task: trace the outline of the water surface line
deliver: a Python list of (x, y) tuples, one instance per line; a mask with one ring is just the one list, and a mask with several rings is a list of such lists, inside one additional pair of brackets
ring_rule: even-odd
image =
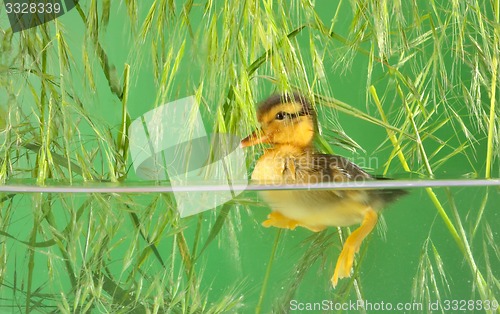
[(215, 183), (203, 182), (190, 182), (186, 184), (173, 186), (168, 183), (144, 182), (126, 183), (128, 184), (116, 183), (87, 183), (66, 185), (49, 183), (44, 185), (9, 183), (0, 186), (0, 192), (17, 193), (158, 193), (183, 192), (254, 191), (277, 190), (329, 190), (358, 189), (376, 189), (399, 188), (405, 189), (431, 187), (467, 187), (500, 186), (500, 179), (468, 179), (458, 180), (454, 179), (436, 180), (427, 180), (385, 180), (363, 181), (339, 182), (328, 182), (305, 184), (253, 184), (242, 181), (233, 181), (231, 186), (219, 182)]

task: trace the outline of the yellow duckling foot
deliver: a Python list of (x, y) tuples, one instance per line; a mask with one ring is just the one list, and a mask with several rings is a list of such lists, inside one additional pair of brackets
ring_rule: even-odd
[(337, 284), (339, 278), (343, 278), (350, 277), (351, 269), (353, 265), (354, 255), (358, 252), (362, 242), (366, 237), (373, 229), (376, 225), (378, 216), (374, 210), (370, 208), (366, 214), (360, 227), (350, 234), (346, 240), (337, 261), (333, 276), (331, 281), (334, 288)]
[(326, 226), (317, 225), (311, 226), (312, 225), (299, 224), (299, 226), (309, 229), (310, 231), (317, 232), (324, 231), (322, 230), (326, 229)]
[(268, 215), (268, 219), (261, 224), (265, 227), (271, 227), (271, 226), (293, 230), (298, 226), (306, 228), (314, 232), (319, 232), (325, 229), (327, 226), (314, 226), (303, 224), (287, 217), (278, 212), (273, 212)]
[(268, 215), (267, 219), (261, 224), (265, 227), (269, 227), (273, 226), (279, 228), (284, 228), (292, 230), (293, 230), (300, 224), (296, 221), (288, 218), (282, 215), (281, 213), (277, 212), (272, 212)]

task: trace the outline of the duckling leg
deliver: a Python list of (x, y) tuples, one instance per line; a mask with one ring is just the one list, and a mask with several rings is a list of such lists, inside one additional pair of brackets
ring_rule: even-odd
[(295, 220), (289, 218), (285, 216), (278, 212), (273, 212), (268, 215), (268, 219), (261, 224), (265, 227), (270, 227), (272, 226), (280, 228), (285, 228), (293, 230), (298, 226), (300, 226), (310, 230), (314, 232), (319, 232), (327, 228), (326, 226), (316, 225), (312, 226), (312, 225), (303, 224)]
[(378, 217), (376, 212), (371, 208), (370, 208), (365, 215), (361, 226), (349, 235), (345, 242), (342, 250), (338, 258), (336, 266), (334, 272), (334, 274), (331, 280), (333, 287), (337, 286), (338, 279), (341, 278), (349, 277), (351, 269), (353, 264), (354, 258), (354, 254), (358, 252), (362, 242), (367, 235), (372, 231), (375, 226), (377, 222)]
[(272, 226), (280, 228), (284, 228), (293, 230), (300, 224), (296, 221), (288, 218), (278, 212), (272, 212), (268, 215), (267, 219), (261, 224), (265, 227), (270, 227)]
[(305, 228), (313, 232), (319, 232), (324, 230), (325, 228), (326, 230), (326, 226), (317, 225), (311, 226), (312, 225), (307, 225), (299, 223), (298, 226), (304, 227)]

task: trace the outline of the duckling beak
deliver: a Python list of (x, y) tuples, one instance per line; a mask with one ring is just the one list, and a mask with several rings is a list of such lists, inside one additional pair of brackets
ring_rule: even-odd
[(243, 147), (248, 147), (253, 146), (257, 144), (264, 143), (268, 143), (269, 137), (263, 133), (261, 129), (258, 129), (250, 135), (242, 140), (240, 143), (240, 147), (245, 148)]

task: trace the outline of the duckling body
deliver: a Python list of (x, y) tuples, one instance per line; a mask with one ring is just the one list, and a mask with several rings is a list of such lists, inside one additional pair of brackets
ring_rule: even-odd
[[(264, 184), (303, 184), (325, 182), (336, 182), (374, 180), (372, 176), (353, 163), (340, 156), (322, 154), (316, 151), (312, 144), (316, 127), (316, 117), (313, 108), (305, 98), (298, 94), (288, 95), (274, 95), (260, 105), (257, 116), (262, 128), (244, 139), (241, 143), (243, 147), (264, 143), (272, 144), (271, 148), (266, 149), (257, 162), (251, 177), (253, 182)], [(338, 260), (331, 283), (336, 285), (339, 278), (348, 277), (353, 264), (354, 254), (358, 251), (362, 241), (376, 225), (379, 210), (387, 204), (407, 192), (400, 190), (352, 190), (272, 190), (260, 192), (261, 196), (273, 211), (262, 224), (267, 227), (272, 226), (282, 228), (294, 229), (298, 226), (317, 232), (329, 226), (341, 227), (362, 224), (347, 239)]]
[[(364, 217), (370, 201), (369, 191), (363, 190), (326, 190), (315, 191), (299, 190), (277, 191), (272, 190), (259, 192), (263, 199), (275, 211), (292, 220), (299, 222), (301, 226), (316, 231), (321, 230), (328, 226), (334, 226), (343, 227), (361, 223)], [(317, 154), (310, 152), (295, 154), (284, 154), (283, 149), (280, 147), (267, 150), (257, 163), (251, 177), (252, 181), (261, 184), (302, 184), (335, 181), (339, 182), (348, 181), (348, 175), (334, 164), (349, 162), (340, 156), (333, 156)], [(321, 165), (323, 159), (328, 165)], [(334, 169), (329, 169), (329, 165)], [(363, 175), (367, 174), (359, 172)]]

